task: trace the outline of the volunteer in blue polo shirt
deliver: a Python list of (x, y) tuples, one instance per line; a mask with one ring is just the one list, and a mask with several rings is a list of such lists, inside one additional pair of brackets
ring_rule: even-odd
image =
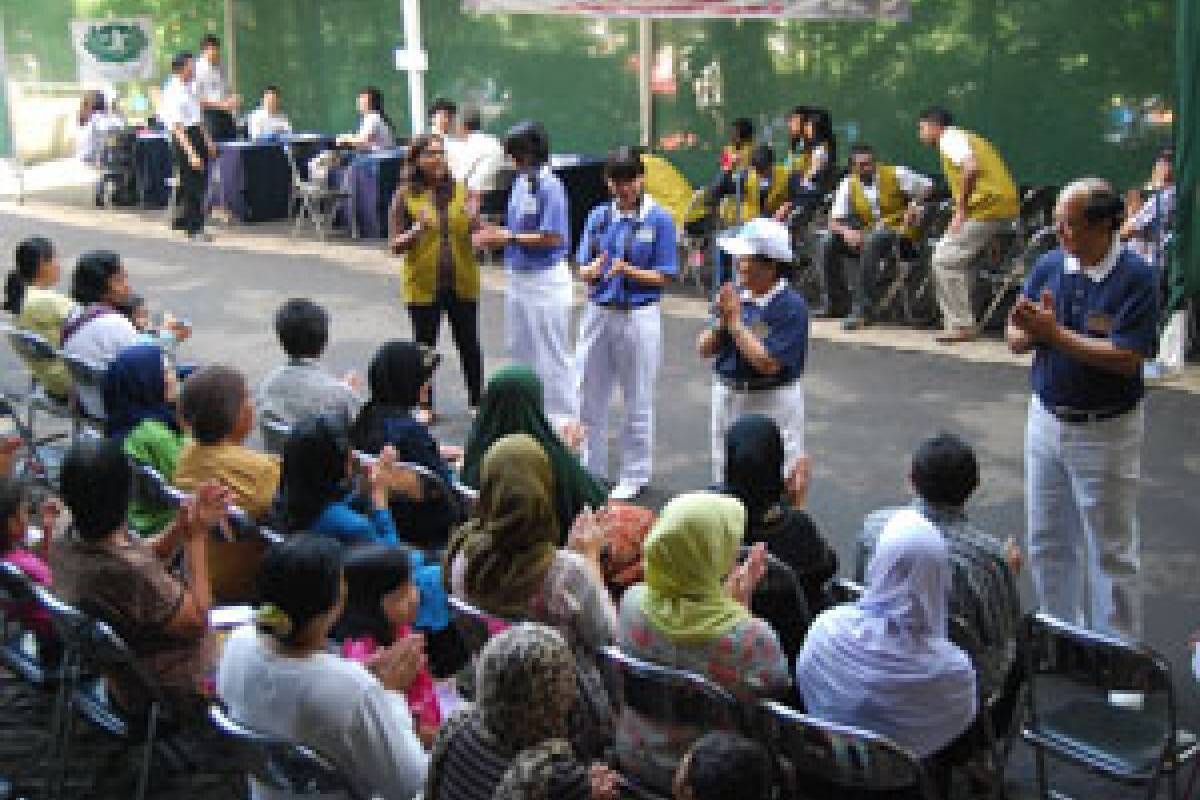
[(1117, 234), (1122, 221), (1123, 203), (1107, 182), (1090, 177), (1068, 185), (1060, 194), (1054, 215), (1061, 247), (1038, 261), (1008, 321), (1006, 335), (1013, 352), (1033, 351), (1032, 386), (1025, 445), (1028, 530), (1032, 572), (1040, 608), (1058, 618), (1112, 635), (1139, 638), (1141, 630), (1140, 568), (1136, 508), (1144, 424), (1142, 363), (1154, 354), (1157, 330), (1157, 304), (1154, 272), (1139, 256), (1121, 246)]
[(525, 121), (512, 128), (504, 140), (505, 151), (519, 171), (510, 192), (505, 227), (484, 226), (475, 235), (475, 244), (486, 247), (503, 246), (508, 282), (506, 297), (505, 337), (511, 360), (529, 366), (543, 382), (545, 411), (560, 428), (578, 418), (577, 388), (573, 359), (569, 346), (569, 323), (572, 294), (572, 280), (566, 258), (570, 242), (567, 199), (564, 185), (549, 167), (550, 147), (548, 135), (541, 123)]
[(676, 234), (671, 214), (644, 193), (644, 166), (638, 148), (623, 147), (611, 152), (605, 166), (605, 178), (614, 200), (594, 208), (586, 221), (577, 254), (581, 278), (590, 285), (589, 298), (580, 322), (576, 358), (581, 380), (580, 420), (586, 432), (584, 462), (593, 475), (608, 478), (608, 415), (614, 385), (620, 385), (625, 417), (621, 434), (622, 461), (618, 482), (610, 497), (625, 502), (638, 496), (651, 479), (654, 419), (654, 389), (661, 356), (661, 326), (659, 303), (663, 287), (677, 272)]
[(784, 438), (785, 468), (789, 474), (803, 452), (804, 420), (804, 398), (802, 381), (808, 340), (808, 312), (804, 298), (789, 286), (786, 276), (792, 260), (790, 237), (786, 226), (770, 218), (757, 218), (740, 227), (733, 235), (717, 240), (720, 248), (734, 257), (738, 285), (724, 284), (717, 295), (717, 323), (700, 335), (697, 347), (702, 356), (715, 358), (711, 426), (714, 482), (723, 479), (725, 436), (730, 425), (743, 414), (760, 413), (775, 420)]

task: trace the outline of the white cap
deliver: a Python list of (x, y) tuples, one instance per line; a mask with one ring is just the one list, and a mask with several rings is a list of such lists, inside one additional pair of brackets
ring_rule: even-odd
[(733, 256), (759, 256), (786, 263), (793, 261), (790, 232), (783, 224), (773, 219), (760, 217), (749, 221), (738, 228), (731, 235), (718, 238), (718, 246), (725, 252)]

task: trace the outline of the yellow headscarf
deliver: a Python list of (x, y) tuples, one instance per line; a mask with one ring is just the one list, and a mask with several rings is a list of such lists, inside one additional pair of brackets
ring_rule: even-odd
[(554, 481), (549, 459), (537, 440), (525, 433), (501, 437), (487, 451), (482, 461), (480, 498), (475, 517), (463, 525), (450, 540), (445, 560), (445, 575), (460, 550), (466, 559), (466, 599), (493, 614), (518, 617), (526, 612), (528, 603), (540, 588), (556, 553), (559, 533), (553, 500)]
[(679, 644), (703, 644), (723, 634), (750, 615), (747, 609), (727, 594), (723, 582), (735, 564), (744, 531), (746, 514), (742, 503), (735, 498), (709, 493), (689, 493), (675, 498), (664, 507), (643, 546), (646, 587), (642, 609), (650, 623), (668, 638)]

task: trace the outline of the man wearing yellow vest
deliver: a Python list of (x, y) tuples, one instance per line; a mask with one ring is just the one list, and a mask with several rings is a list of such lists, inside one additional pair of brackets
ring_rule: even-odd
[(919, 137), (924, 144), (938, 147), (943, 168), (954, 202), (954, 214), (946, 233), (936, 244), (932, 258), (937, 297), (943, 318), (944, 332), (936, 337), (939, 342), (949, 344), (969, 341), (977, 335), (971, 292), (974, 276), (972, 267), (977, 256), (986, 246), (996, 232), (1010, 226), (1019, 214), (1017, 189), (1005, 164), (993, 145), (978, 134), (953, 126), (951, 115), (944, 108), (932, 107), (921, 112), (919, 119)]
[[(873, 147), (860, 142), (850, 149), (850, 172), (840, 183), (835, 193), (830, 216), (830, 227), (819, 238), (816, 251), (817, 266), (822, 277), (822, 308), (817, 312), (824, 316), (842, 316), (849, 295), (851, 309), (841, 325), (846, 331), (860, 328), (868, 322), (872, 304), (877, 298), (876, 278), (879, 264), (900, 240), (914, 244), (919, 233), (915, 225), (920, 212), (920, 203), (930, 192), (933, 183), (929, 178), (903, 166), (877, 165)], [(847, 259), (858, 266), (847, 273), (845, 266)]]

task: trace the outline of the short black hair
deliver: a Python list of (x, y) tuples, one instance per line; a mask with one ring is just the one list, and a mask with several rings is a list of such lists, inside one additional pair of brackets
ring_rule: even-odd
[(789, 117), (796, 116), (807, 117), (811, 110), (810, 106), (802, 105), (794, 106), (788, 114)]
[(750, 159), (750, 164), (757, 170), (761, 172), (766, 171), (774, 164), (775, 158), (774, 151), (771, 145), (767, 143), (762, 143), (755, 146), (751, 152)]
[(221, 47), (221, 41), (219, 37), (214, 34), (210, 33), (202, 37), (201, 42), (201, 48), (206, 49), (209, 47)]
[(1109, 183), (1100, 179), (1090, 179), (1087, 197), (1083, 207), (1083, 217), (1090, 225), (1105, 224), (1114, 234), (1121, 228), (1125, 215), (1125, 206), (1123, 197), (1115, 191)]
[(88, 541), (99, 540), (118, 530), (125, 521), (132, 490), (132, 469), (118, 439), (80, 440), (70, 448), (62, 462), (60, 476), (60, 495), (71, 515), (74, 527), (79, 536)]
[(280, 94), (279, 86), (272, 84), (266, 86), (263, 90), (263, 94), (270, 93)]
[(283, 350), (290, 358), (317, 358), (324, 352), (328, 340), (329, 324), (329, 315), (323, 307), (307, 298), (293, 298), (288, 300), (277, 310), (274, 320), (275, 330)]
[(97, 250), (83, 253), (77, 261), (72, 280), (71, 295), (74, 300), (81, 305), (87, 305), (103, 302), (109, 291), (109, 285), (112, 277), (120, 272), (123, 267), (120, 256), (114, 252), (105, 250)]
[(918, 117), (919, 121), (930, 121), (943, 127), (947, 127), (953, 125), (953, 117), (949, 111), (943, 107), (934, 105), (927, 107), (921, 110)]
[(286, 615), (290, 623), (287, 630), (278, 630), (260, 622), (260, 628), (285, 644), (293, 643), (313, 619), (332, 610), (339, 600), (343, 555), (342, 544), (330, 537), (305, 533), (287, 537), (284, 541), (272, 545), (264, 555), (257, 578), (257, 587), (262, 603), (274, 606)]
[(1159, 149), (1155, 157), (1155, 161), (1167, 161), (1173, 163), (1175, 158), (1175, 149), (1174, 145), (1168, 145)]
[(468, 106), (463, 111), (461, 115), (461, 122), (464, 129), (469, 132), (476, 132), (482, 130), (482, 111), (478, 107), (472, 106)]
[(452, 116), (456, 116), (458, 111), (458, 106), (454, 101), (444, 97), (436, 97), (433, 101), (429, 109), (429, 113), (431, 117), (435, 114), (441, 111), (445, 111)]
[(874, 155), (875, 151), (873, 147), (869, 144), (864, 142), (859, 142), (852, 145), (849, 149), (849, 158), (852, 162), (856, 156), (863, 155)]
[(699, 738), (690, 748), (684, 780), (697, 800), (765, 800), (769, 797), (771, 782), (771, 764), (765, 748), (760, 744), (741, 735), (725, 731), (712, 731)]
[(504, 150), (507, 155), (515, 160), (528, 161), (533, 165), (538, 166), (548, 162), (550, 154), (550, 143), (549, 136), (544, 126), (539, 122), (531, 120), (524, 120), (513, 126), (508, 132), (504, 141)]
[(179, 398), (179, 413), (198, 443), (205, 444), (217, 444), (231, 434), (235, 429), (242, 407), (248, 396), (247, 384), (242, 374), (233, 367), (218, 364), (204, 367), (191, 374), (184, 383)]
[(935, 505), (958, 507), (963, 505), (979, 485), (980, 476), (978, 463), (974, 451), (966, 441), (954, 434), (942, 431), (922, 442), (913, 455), (911, 466), (911, 478), (915, 491), (925, 501)]
[(749, 117), (737, 117), (731, 123), (731, 129), (734, 133), (740, 142), (747, 142), (753, 139), (754, 135), (754, 123)]
[(194, 54), (190, 51), (180, 51), (173, 56), (170, 65), (172, 73), (177, 73), (181, 71), (188, 62), (194, 60)]
[(604, 168), (605, 179), (622, 184), (645, 174), (645, 168), (642, 159), (642, 148), (635, 146), (624, 145), (616, 148), (609, 152)]

